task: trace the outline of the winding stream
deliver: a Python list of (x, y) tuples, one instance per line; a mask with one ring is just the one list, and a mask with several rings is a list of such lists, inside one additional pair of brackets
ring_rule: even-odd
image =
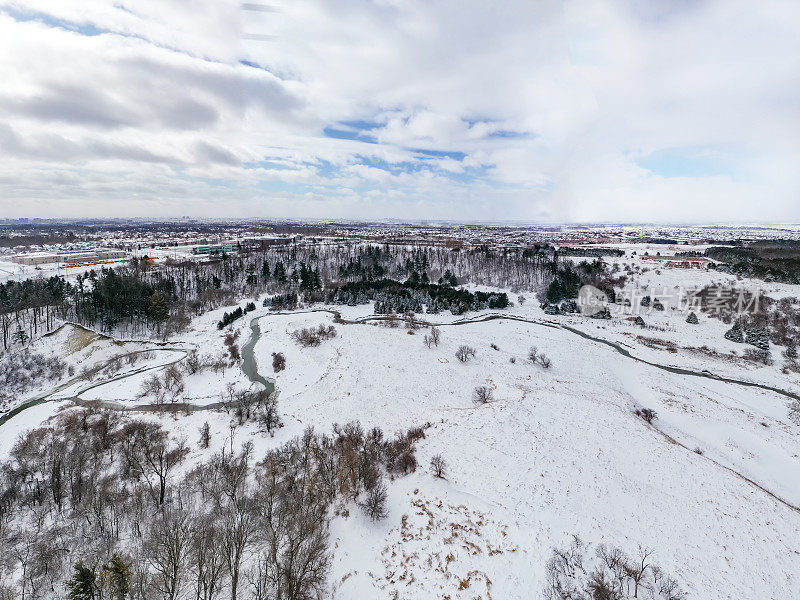
[[(84, 406), (90, 405), (125, 412), (153, 412), (157, 411), (190, 412), (223, 408), (226, 403), (220, 402), (201, 405), (184, 402), (153, 404), (143, 404), (130, 406), (110, 401), (90, 401), (79, 398), (82, 394), (96, 387), (124, 379), (140, 373), (165, 367), (184, 359), (191, 351), (180, 347), (164, 347), (153, 349), (136, 351), (114, 358), (43, 393), (26, 400), (4, 415), (0, 416), (0, 426), (28, 408), (47, 402), (65, 400)], [(699, 371), (657, 363), (636, 356), (619, 344), (587, 333), (564, 324), (504, 314), (490, 314), (450, 322), (436, 323), (425, 320), (424, 324), (440, 327), (464, 325), (497, 320), (512, 320), (565, 331), (585, 339), (608, 346), (626, 358), (675, 374), (703, 378), (773, 392), (788, 398), (800, 399), (800, 395), (774, 386), (717, 375), (708, 371)], [(352, 320), (343, 319), (338, 311), (330, 309), (313, 309), (304, 311), (269, 313), (250, 319), (251, 334), (241, 349), (242, 358), (241, 367), (244, 374), (252, 383), (261, 385), (269, 393), (276, 393), (275, 381), (259, 373), (254, 349), (261, 336), (260, 320), (273, 314), (278, 315), (322, 312), (333, 315), (338, 321), (347, 324), (361, 324), (377, 320), (386, 320), (391, 317), (375, 315)], [(170, 351), (182, 353), (179, 357), (166, 363), (143, 367), (79, 388), (73, 395), (61, 398), (51, 398), (57, 393), (82, 381), (88, 381), (91, 376), (105, 368), (111, 361), (134, 354), (160, 351)]]

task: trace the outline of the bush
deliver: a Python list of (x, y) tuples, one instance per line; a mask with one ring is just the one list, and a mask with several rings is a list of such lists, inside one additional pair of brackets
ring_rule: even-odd
[(57, 356), (48, 357), (27, 349), (0, 356), (0, 406), (5, 401), (10, 401), (15, 394), (23, 394), (34, 387), (50, 381), (61, 379), (68, 371), (67, 364)]
[(321, 324), (316, 328), (305, 328), (292, 332), (291, 337), (303, 347), (316, 346), (320, 345), (322, 341), (336, 337), (336, 330), (332, 325), (326, 326)]
[(285, 356), (281, 353), (272, 353), (272, 364), (274, 372), (276, 373), (280, 372), (285, 369), (286, 363)]
[(551, 365), (551, 360), (543, 353), (539, 353), (536, 347), (534, 346), (529, 349), (528, 359), (535, 364), (540, 364), (544, 369), (549, 369)]
[(473, 403), (477, 405), (485, 404), (493, 401), (493, 393), (491, 387), (484, 385), (482, 385), (475, 388), (473, 392)]
[(361, 507), (365, 514), (373, 521), (377, 521), (386, 517), (388, 513), (386, 508), (387, 494), (387, 490), (385, 484), (379, 483), (372, 488), (367, 494), (366, 499), (361, 503)]
[(788, 412), (788, 416), (791, 421), (800, 427), (800, 400), (796, 399), (789, 403)]
[(461, 362), (466, 363), (468, 360), (476, 355), (476, 350), (473, 348), (466, 345), (463, 345), (458, 348), (455, 355), (457, 359)]
[(635, 410), (635, 414), (650, 424), (657, 418), (657, 413), (653, 409), (647, 408), (643, 408)]
[(743, 351), (743, 358), (750, 362), (767, 366), (772, 365), (773, 361), (769, 350), (756, 348), (748, 348)]
[(619, 548), (600, 543), (593, 554), (589, 554), (590, 546), (575, 536), (567, 548), (554, 548), (546, 567), (546, 583), (543, 592), (544, 600), (624, 600), (630, 598), (649, 598), (653, 600), (684, 600), (686, 596), (677, 582), (652, 563), (653, 549), (640, 547), (634, 556), (630, 557)]

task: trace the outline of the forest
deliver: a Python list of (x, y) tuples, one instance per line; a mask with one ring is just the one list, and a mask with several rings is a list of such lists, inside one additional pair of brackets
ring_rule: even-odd
[(0, 537), (5, 551), (0, 556), (0, 599), (66, 597), (73, 600), (179, 598), (238, 598), (302, 600), (316, 597), (326, 584), (331, 552), (327, 531), (331, 517), (357, 508), (373, 521), (385, 518), (388, 477), (397, 478), (416, 470), (415, 442), (426, 435), (421, 427), (387, 438), (378, 427), (365, 432), (357, 422), (336, 427), (328, 434), (307, 429), (302, 435), (262, 455), (256, 455), (252, 439), (237, 445), (235, 427), (224, 440), (214, 440), (206, 423), (194, 440), (173, 437), (157, 420), (137, 419), (89, 408), (64, 412), (46, 425), (20, 435), (7, 460), (0, 465)]
[(473, 293), (456, 288), (460, 285), (473, 284), (536, 292), (545, 290), (564, 261), (545, 247), (520, 250), (494, 249), (484, 246), (469, 249), (419, 246), (297, 244), (289, 246), (268, 246), (200, 261), (168, 259), (159, 265), (146, 257), (135, 258), (122, 267), (91, 269), (69, 279), (58, 276), (0, 283), (0, 334), (3, 350), (26, 343), (53, 328), (57, 321), (70, 321), (121, 336), (157, 336), (166, 338), (185, 329), (193, 316), (266, 293), (277, 297), (276, 306), (296, 306), (298, 302), (375, 303), (383, 310), (404, 310), (410, 305), (428, 304), (433, 311), (452, 310), (458, 313), (483, 307), (503, 308), (509, 300), (502, 294)]
[(789, 240), (773, 240), (767, 241), (754, 242), (742, 247), (711, 247), (706, 250), (705, 255), (721, 263), (713, 265), (717, 270), (742, 276), (791, 284), (800, 284), (800, 242)]

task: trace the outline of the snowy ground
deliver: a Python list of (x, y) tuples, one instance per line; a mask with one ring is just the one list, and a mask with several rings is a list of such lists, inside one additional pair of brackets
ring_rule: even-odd
[[(638, 544), (656, 547), (662, 566), (689, 583), (693, 598), (790, 597), (797, 590), (800, 556), (795, 549), (800, 515), (720, 464), (747, 477), (788, 502), (800, 506), (799, 431), (786, 420), (786, 399), (775, 394), (708, 380), (678, 376), (620, 357), (611, 349), (561, 330), (505, 320), (442, 327), (442, 345), (429, 349), (422, 344), (422, 334), (371, 325), (337, 325), (338, 337), (315, 348), (299, 348), (288, 336), (296, 328), (333, 321), (326, 313), (270, 316), (262, 320), (263, 337), (255, 349), (267, 372), (271, 351), (283, 351), (287, 358), (287, 370), (276, 375), (282, 409), (295, 430), (310, 424), (327, 430), (330, 423), (356, 420), (392, 431), (432, 422), (419, 452), (423, 467), (434, 454), (443, 454), (450, 466), (447, 482), (435, 480), (424, 468), (392, 489), (392, 513), (385, 524), (370, 525), (353, 516), (341, 528), (336, 566), (337, 598), (361, 598), (397, 589), (400, 597), (419, 597), (420, 589), (437, 590), (435, 596), (473, 597), (481, 592), (474, 587), (459, 589), (460, 583), (475, 568), (474, 585), (486, 577), (495, 583), (494, 597), (525, 598), (541, 583), (549, 549), (573, 532), (590, 541), (607, 541), (634, 550)], [(517, 549), (476, 561), (463, 539), (447, 542), (439, 530), (484, 520), (471, 542)], [(653, 407), (660, 416), (654, 425), (686, 447), (674, 443), (632, 413), (635, 406)], [(470, 394), (479, 383), (494, 388), (495, 402), (475, 408)], [(551, 357), (554, 365), (547, 371), (524, 359), (531, 344)], [(467, 364), (458, 363), (453, 354), (463, 342), (476, 347), (478, 356)], [(403, 514), (417, 530), (421, 517), (433, 519), (432, 531), (403, 533)], [(407, 564), (414, 565), (415, 584), (397, 578)], [(457, 555), (446, 570), (432, 569), (429, 560), (438, 565), (452, 551)], [(433, 516), (421, 516), (420, 500), (433, 503)]]
[[(550, 550), (574, 533), (591, 543), (607, 542), (633, 553), (639, 545), (656, 548), (656, 562), (683, 583), (692, 599), (796, 598), (800, 587), (800, 512), (791, 506), (800, 506), (800, 428), (787, 419), (787, 398), (768, 391), (667, 372), (620, 355), (614, 349), (561, 328), (506, 319), (456, 324), (461, 318), (446, 314), (425, 317), (441, 325), (442, 342), (431, 349), (422, 344), (427, 329), (390, 328), (373, 321), (355, 324), (335, 323), (330, 312), (269, 313), (260, 307), (234, 324), (240, 347), (249, 338), (251, 318), (259, 317), (262, 336), (254, 348), (260, 374), (275, 378), (285, 426), (270, 438), (249, 424), (233, 432), (235, 445), (252, 437), (257, 454), (285, 442), (308, 426), (328, 432), (332, 424), (359, 420), (364, 427), (380, 426), (388, 433), (430, 423), (416, 453), (421, 468), (389, 485), (389, 517), (373, 524), (351, 503), (348, 516), (336, 516), (332, 528), (334, 564), (330, 579), (332, 597), (341, 600), (372, 598), (534, 598), (539, 595)], [(729, 356), (743, 348), (721, 338), (726, 325), (702, 316), (696, 327), (666, 313), (644, 318), (657, 328), (642, 330), (621, 319), (603, 322), (575, 317), (545, 317), (530, 294), (528, 302), (501, 312), (507, 315), (566, 324), (598, 337), (627, 345), (632, 354), (647, 360), (793, 389), (797, 376), (781, 374), (778, 366), (755, 368)], [(114, 341), (67, 329), (38, 343), (64, 353), (77, 365), (97, 364), (121, 349)], [(195, 443), (201, 424), (210, 422), (213, 449), (231, 443), (230, 417), (222, 411), (163, 416), (175, 436)], [(215, 328), (224, 308), (196, 319), (180, 343), (211, 355), (224, 352), (223, 333)], [(187, 378), (187, 399), (216, 399), (227, 383), (249, 384), (237, 367)], [(17, 432), (40, 423), (64, 405), (49, 403), (26, 410), (0, 430), (0, 456), (5, 456)], [(157, 369), (95, 387), (81, 397), (136, 403), (143, 378)], [(291, 339), (292, 330), (333, 323), (338, 335), (316, 347), (302, 348)], [(334, 307), (346, 321), (370, 316), (372, 306)], [(476, 408), (470, 396), (477, 385), (491, 386), (495, 400)], [(448, 462), (446, 480), (433, 477), (427, 464), (438, 453)], [(550, 370), (534, 365), (526, 358), (531, 345), (553, 359)], [(464, 343), (477, 349), (476, 357), (464, 365), (455, 358), (455, 350)], [(680, 347), (676, 352), (652, 347), (637, 335), (670, 341)], [(659, 415), (651, 426), (632, 413), (636, 407), (652, 407)], [(172, 361), (176, 350), (164, 349), (148, 357), (154, 367)], [(286, 355), (286, 371), (272, 373), (272, 352)], [(706, 345), (721, 355), (716, 357), (691, 349)], [(695, 280), (718, 278), (717, 273), (695, 272)]]

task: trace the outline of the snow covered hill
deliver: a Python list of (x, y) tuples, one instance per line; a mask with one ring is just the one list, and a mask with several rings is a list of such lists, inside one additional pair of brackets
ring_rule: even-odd
[[(260, 308), (234, 325), (241, 344), (250, 333), (249, 317), (258, 318), (261, 335), (254, 350), (259, 372), (275, 379), (284, 426), (269, 437), (250, 423), (236, 431), (236, 444), (252, 438), (257, 457), (312, 427), (321, 432), (353, 420), (391, 432), (426, 426), (425, 437), (417, 445), (418, 470), (390, 484), (387, 518), (374, 523), (351, 502), (337, 505), (331, 532), (333, 566), (329, 581), (331, 597), (338, 600), (372, 598), (468, 598), (523, 599), (539, 597), (550, 552), (576, 535), (590, 544), (609, 543), (633, 554), (639, 546), (655, 549), (655, 562), (679, 581), (691, 599), (800, 598), (800, 429), (787, 419), (787, 398), (771, 391), (666, 371), (628, 358), (608, 346), (552, 324), (568, 323), (586, 333), (627, 344), (632, 354), (657, 363), (691, 366), (696, 354), (661, 352), (635, 342), (622, 322), (598, 324), (591, 320), (547, 318), (533, 302), (503, 312), (508, 318), (482, 319), (483, 315), (420, 315), (440, 327), (441, 343), (428, 347), (422, 342), (429, 328), (409, 329), (369, 318), (372, 307), (333, 307), (342, 317), (320, 310), (276, 315)], [(231, 415), (221, 410), (159, 417), (175, 435), (193, 439), (204, 422), (211, 424), (212, 451), (224, 445)], [(56, 349), (72, 347), (76, 365), (109, 359), (121, 347), (103, 338), (82, 336), (67, 330), (36, 343)], [(223, 374), (186, 375), (185, 397), (210, 401), (225, 393), (225, 382), (248, 385), (239, 368)], [(45, 420), (65, 405), (50, 401), (20, 413), (0, 428), (0, 455), (5, 458), (16, 434)], [(82, 399), (139, 404), (143, 375), (134, 375), (91, 388)], [(181, 339), (185, 347), (211, 353), (224, 351), (223, 334), (214, 328), (218, 313), (201, 316)], [(725, 360), (707, 357), (693, 367), (789, 388), (793, 380), (775, 369), (742, 374)], [(302, 347), (292, 338), (292, 331), (321, 324), (335, 326), (337, 336), (316, 346)], [(138, 366), (166, 368), (175, 350), (165, 350)], [(444, 478), (435, 477), (428, 464), (438, 454), (447, 462)], [(491, 402), (476, 405), (472, 393), (478, 385), (491, 389)], [(552, 360), (548, 369), (527, 359), (532, 346)], [(274, 351), (286, 355), (286, 369), (276, 374), (271, 370)], [(462, 344), (475, 348), (475, 356), (463, 363), (454, 356)], [(695, 336), (717, 339), (721, 324), (713, 322)], [(658, 414), (651, 424), (634, 413), (643, 407)]]

